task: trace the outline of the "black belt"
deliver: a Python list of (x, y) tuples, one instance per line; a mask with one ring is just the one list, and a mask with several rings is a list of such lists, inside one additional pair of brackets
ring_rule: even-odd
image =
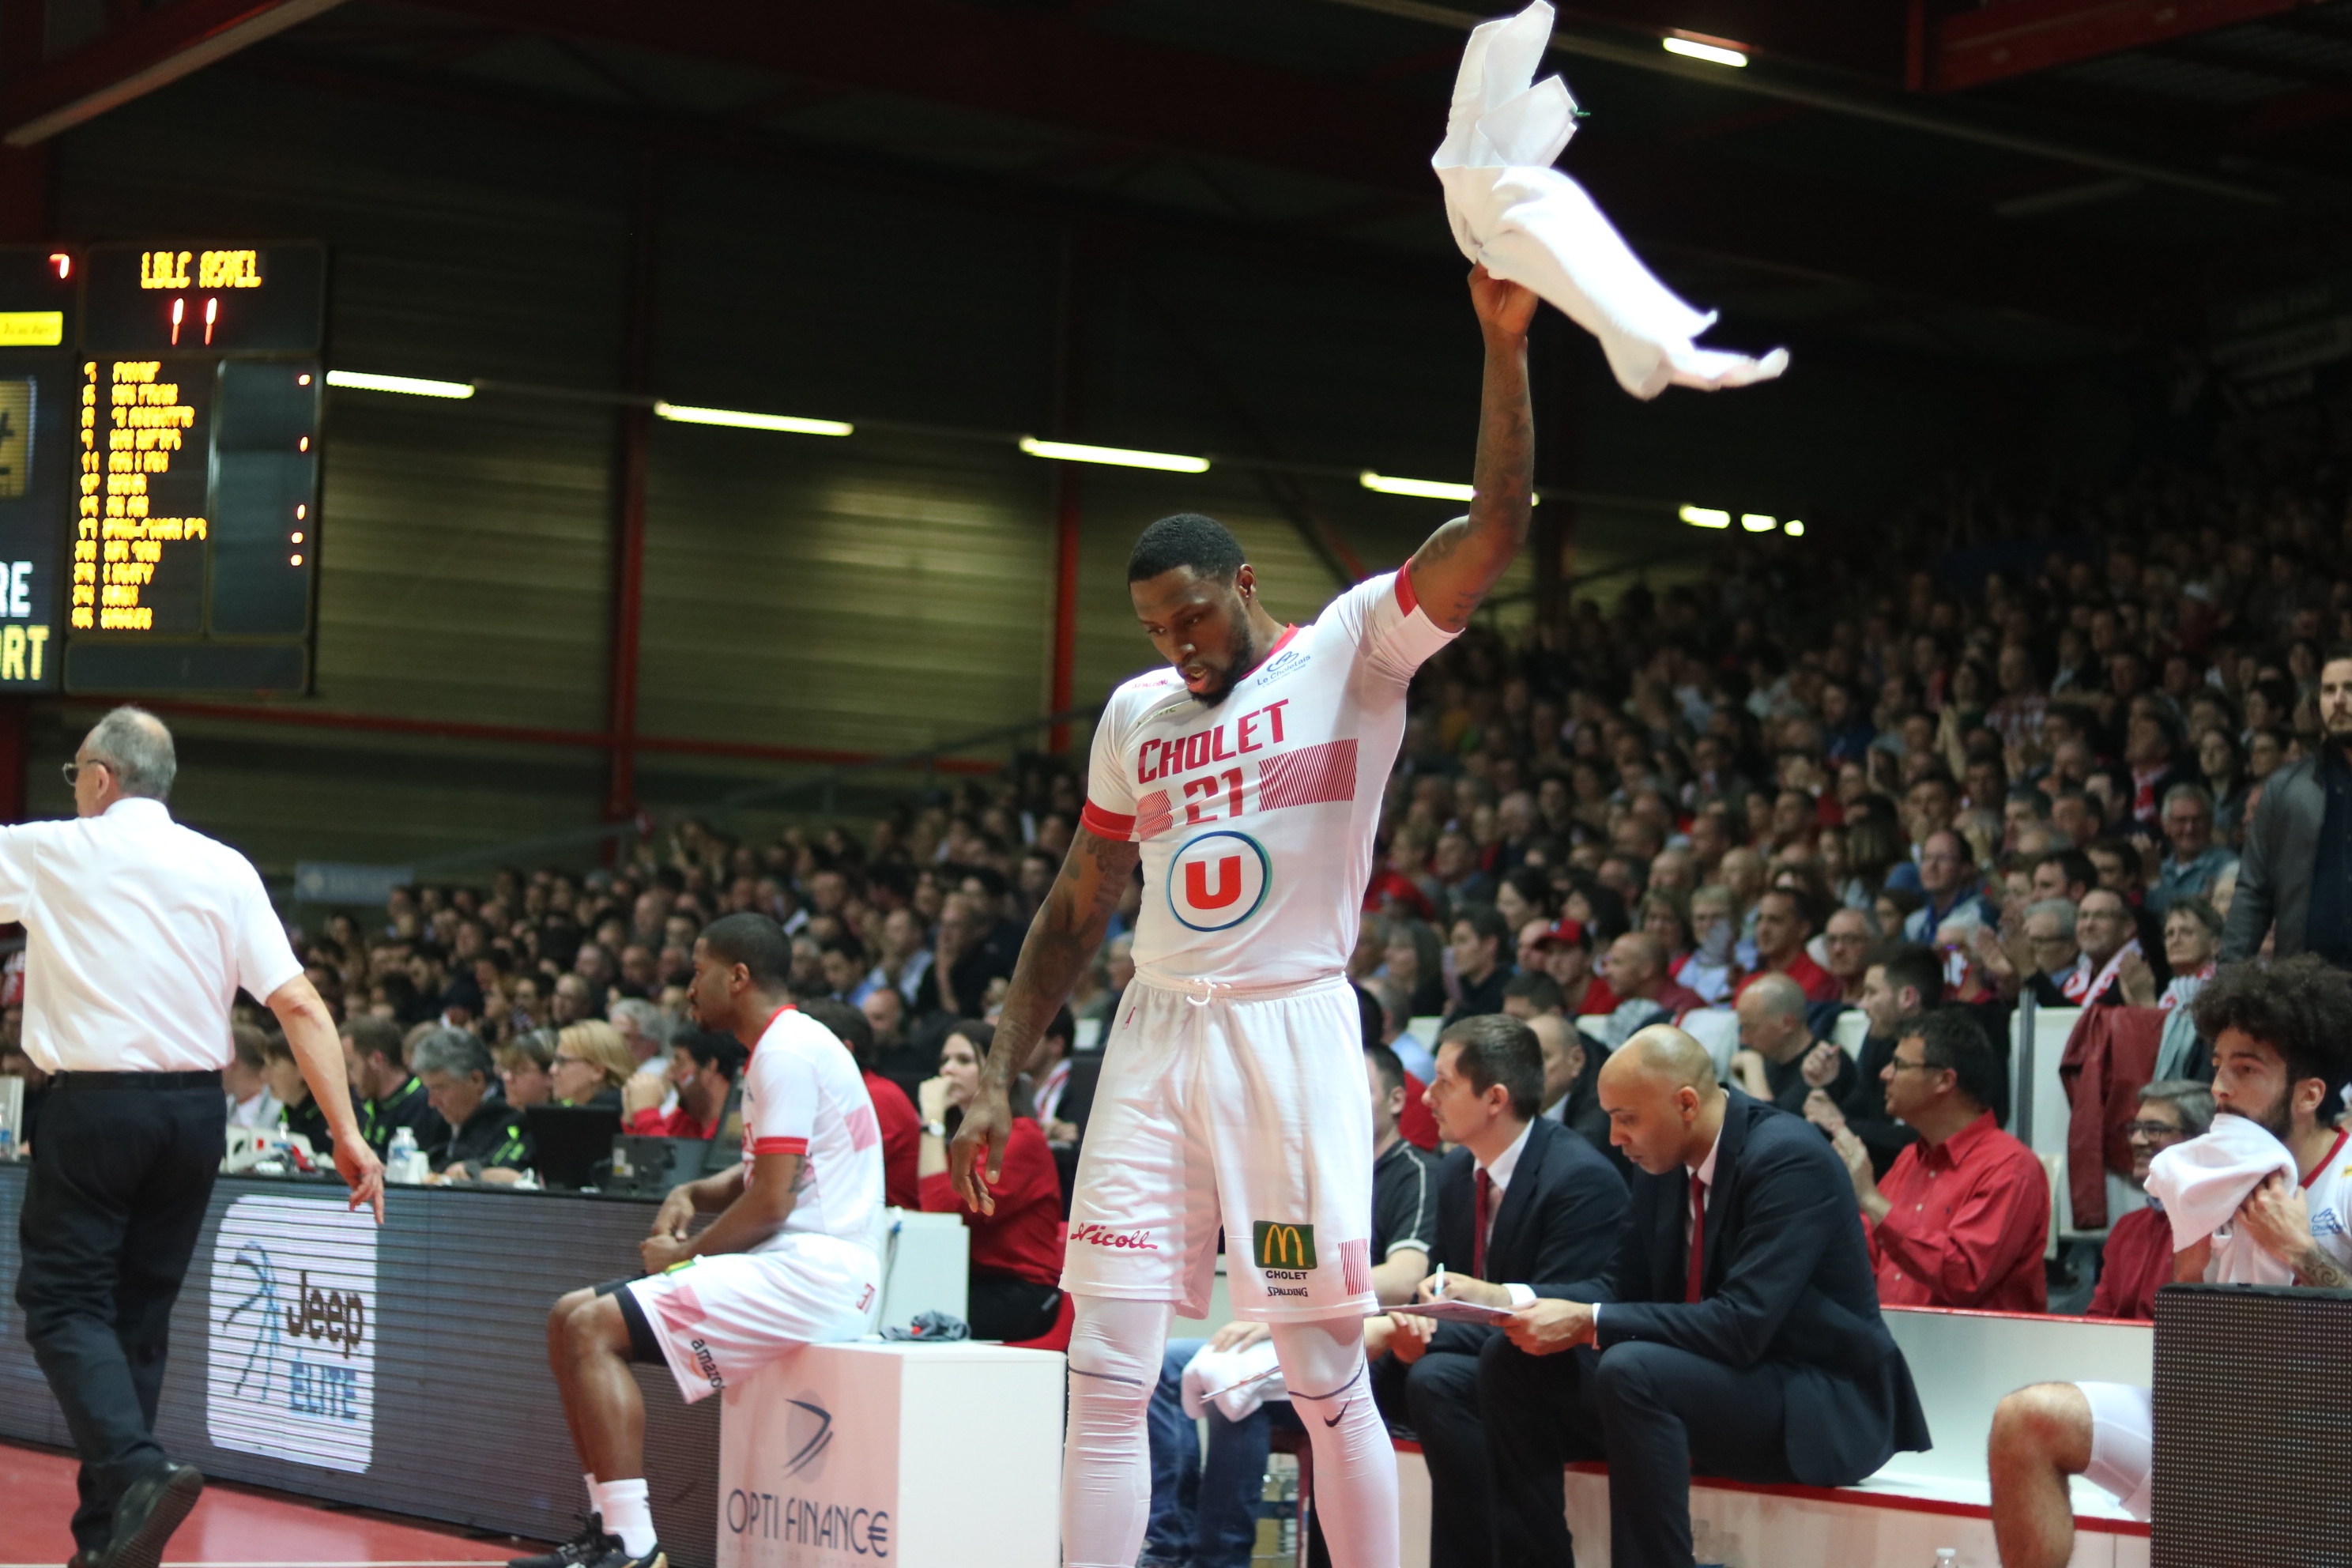
[(221, 1089), (222, 1079), (219, 1068), (195, 1071), (67, 1071), (53, 1075), (49, 1086), (54, 1089), (180, 1089), (204, 1088)]

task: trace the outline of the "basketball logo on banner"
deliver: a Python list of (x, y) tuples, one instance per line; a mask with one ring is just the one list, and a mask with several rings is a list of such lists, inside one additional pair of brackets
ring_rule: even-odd
[(381, 1329), (376, 1289), (376, 1230), (370, 1213), (310, 1200), (255, 1195), (236, 1198), (218, 1226), (211, 1273), (206, 1399), (208, 1436), (216, 1447), (331, 1469), (365, 1474), (373, 1462), (375, 1349)]
[(1201, 835), (1181, 847), (1171, 860), (1168, 875), (1168, 897), (1174, 917), (1189, 929), (1208, 933), (1230, 929), (1249, 920), (1263, 904), (1270, 883), (1270, 861), (1263, 847), (1246, 835), (1228, 829)]

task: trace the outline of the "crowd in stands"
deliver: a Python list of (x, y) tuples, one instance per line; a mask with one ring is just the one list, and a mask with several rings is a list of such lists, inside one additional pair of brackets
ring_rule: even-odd
[[(2292, 490), (2221, 489), (2176, 475), (2113, 495), (2032, 545), (1958, 527), (1913, 532), (1912, 553), (1751, 545), (1696, 581), (1574, 607), (1520, 639), (1474, 626), (1418, 678), (1349, 976), (1360, 992), (1379, 1160), (1375, 1258), (1383, 1300), (1405, 1302), (1440, 1266), (1502, 1305), (1601, 1272), (1633, 1171), (1595, 1089), (1609, 1057), (1649, 1026), (1717, 1017), (1721, 1077), (1741, 1095), (1803, 1118), (1845, 1169), (1881, 1304), (2048, 1309), (2049, 1188), (2041, 1162), (2009, 1131), (2011, 1016), (2021, 1001), (2145, 1016), (2165, 1069), (2111, 1089), (2137, 1182), (2154, 1153), (2210, 1124), (2212, 1054), (2187, 1020), (2219, 963), (2305, 952), (2352, 964), (2352, 850), (2311, 869), (2256, 853), (2265, 792), (2300, 777), (2330, 824), (2352, 786), (2321, 700), (2331, 648), (2352, 645), (2352, 518)], [(1084, 779), (1055, 759), (1034, 759), (856, 834), (838, 827), (746, 843), (690, 819), (614, 868), (502, 870), (480, 886), (400, 889), (379, 919), (341, 912), (299, 934), (306, 973), (342, 1021), (362, 1119), (381, 1145), (404, 1127), (450, 1179), (508, 1180), (531, 1163), (525, 1110), (541, 1103), (612, 1108), (632, 1132), (690, 1139), (721, 1134), (743, 1048), (694, 1030), (686, 1007), (697, 931), (723, 913), (764, 912), (792, 937), (794, 992), (858, 1057), (885, 1131), (893, 1204), (952, 1210), (945, 1152), (1027, 927), (1077, 828)], [(973, 1224), (973, 1329), (1009, 1341), (1046, 1333), (1058, 1310), (1059, 1231), (1104, 1037), (1127, 984), (1139, 882), (1026, 1079), (996, 1215)], [(1480, 1347), (1498, 1331), (1399, 1316), (1367, 1331), (1384, 1411), (1421, 1435), (1433, 1476), (1440, 1563), (1487, 1560)], [(1203, 1353), (1237, 1366), (1263, 1340), (1240, 1325), (1213, 1342), (1171, 1347), (1162, 1407), (1214, 1411), (1205, 1471), (1185, 1420), (1157, 1420), (1162, 1466), (1150, 1552), (1171, 1563), (1245, 1561), (1234, 1487), (1263, 1471), (1265, 1401), (1223, 1409), (1185, 1373)], [(266, 1013), (248, 1009), (228, 1088), (238, 1121), (320, 1130)], [(2147, 1319), (2171, 1259), (2162, 1226), (2143, 1208), (2116, 1220), (2088, 1311)]]

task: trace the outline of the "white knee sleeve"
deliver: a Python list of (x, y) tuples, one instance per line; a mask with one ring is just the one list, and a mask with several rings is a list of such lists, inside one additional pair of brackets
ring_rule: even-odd
[(1360, 1317), (1273, 1325), (1272, 1336), (1296, 1415), (1308, 1431), (1313, 1451), (1313, 1509), (1322, 1526), (1335, 1568), (1396, 1568), (1400, 1561), (1399, 1502), (1393, 1447), (1373, 1401), (1363, 1350)]
[(1146, 1411), (1160, 1375), (1174, 1304), (1076, 1295), (1068, 1358), (1069, 1418), (1063, 1478), (1062, 1537), (1064, 1568), (1130, 1568), (1139, 1552), (1148, 1520), (1150, 1487)]

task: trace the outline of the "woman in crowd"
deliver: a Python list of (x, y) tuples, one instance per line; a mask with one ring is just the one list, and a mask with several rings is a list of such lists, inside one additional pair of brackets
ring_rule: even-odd
[(1407, 1017), (1440, 1016), (1444, 1012), (1447, 1001), (1444, 985), (1442, 943), (1435, 931), (1424, 921), (1402, 916), (1391, 921), (1382, 980), (1405, 994)]
[(568, 1026), (557, 1034), (549, 1070), (555, 1104), (622, 1111), (623, 1089), (636, 1069), (636, 1062), (614, 1027), (602, 1020), (589, 1019)]
[(2144, 962), (2127, 963), (2119, 975), (2126, 1002), (2133, 1005), (2159, 1007), (2168, 1011), (2189, 1005), (2214, 974), (2223, 927), (2223, 916), (2205, 898), (2187, 897), (2176, 900), (2166, 916), (2163, 927), (2165, 957), (2172, 978), (2158, 992), (2151, 968)]
[(993, 1043), (994, 1027), (984, 1022), (965, 1019), (954, 1025), (940, 1048), (939, 1075), (921, 1083), (917, 1099), (923, 1127), (918, 1168), (925, 1212), (959, 1214), (971, 1233), (967, 1320), (975, 1339), (1006, 1341), (1037, 1339), (1053, 1329), (1059, 1312), (1061, 1193), (1059, 1177), (1045, 1135), (1034, 1117), (1029, 1079), (1022, 1076), (1012, 1085), (1013, 1126), (1004, 1144), (1002, 1178), (991, 1186), (997, 1203), (993, 1214), (973, 1214), (953, 1192), (948, 1173), (947, 1142), (976, 1091), (982, 1060)]
[(520, 1110), (547, 1103), (555, 1096), (551, 1073), (555, 1049), (556, 1036), (553, 1030), (539, 1029), (527, 1032), (492, 1051), (507, 1101)]
[(1660, 943), (1666, 955), (1669, 975), (1678, 969), (1693, 946), (1687, 897), (1678, 889), (1659, 889), (1646, 894), (1641, 903), (1642, 930)]
[(1531, 921), (1550, 920), (1552, 912), (1552, 896), (1549, 879), (1541, 869), (1522, 866), (1505, 874), (1497, 888), (1494, 901), (1497, 911), (1503, 915), (1512, 930), (1516, 932)]

